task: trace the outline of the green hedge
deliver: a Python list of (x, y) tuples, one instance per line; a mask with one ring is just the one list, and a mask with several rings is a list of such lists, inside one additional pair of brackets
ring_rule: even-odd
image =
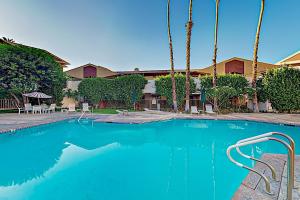
[(264, 90), (267, 94), (268, 98), (272, 104), (272, 107), (281, 112), (288, 111), (288, 112), (300, 110), (300, 70), (292, 68), (287, 67), (278, 68), (270, 70), (266, 73), (263, 79)]
[[(226, 86), (231, 87), (235, 89), (244, 89), (248, 87), (249, 85), (249, 84), (247, 80), (244, 76), (236, 74), (228, 74), (224, 75), (218, 75), (217, 78), (217, 86), (221, 86), (219, 87)], [(212, 88), (212, 76), (202, 76), (204, 77), (200, 77), (201, 85), (201, 87), (205, 89), (209, 89)]]
[(112, 79), (100, 78), (92, 78), (84, 79), (79, 85), (78, 90), (81, 96), (85, 97), (89, 101), (94, 104), (98, 104), (101, 101), (120, 101), (124, 103), (128, 107), (132, 107), (134, 103), (140, 101), (143, 95), (142, 91), (147, 83), (146, 79), (140, 75), (129, 75), (127, 76), (123, 76)]
[(0, 90), (4, 90), (8, 94), (14, 94), (21, 101), (21, 94), (23, 93), (35, 91), (35, 90), (43, 92), (49, 95), (53, 96), (57, 104), (61, 103), (63, 96), (63, 90), (66, 84), (67, 77), (63, 71), (62, 67), (55, 61), (52, 55), (43, 50), (31, 47), (21, 45), (17, 44), (13, 45), (4, 44), (0, 44)]
[[(156, 92), (158, 95), (163, 96), (167, 98), (167, 103), (170, 107), (171, 106), (173, 105), (172, 92), (172, 83), (170, 74), (165, 76), (161, 76), (156, 78), (155, 81), (156, 88)], [(185, 75), (181, 74), (175, 74), (176, 88), (177, 101), (178, 107), (182, 107), (184, 105), (185, 101), (186, 90), (185, 83), (186, 80)], [(191, 79), (190, 84), (190, 92), (192, 93), (196, 91), (196, 85), (193, 79)]]

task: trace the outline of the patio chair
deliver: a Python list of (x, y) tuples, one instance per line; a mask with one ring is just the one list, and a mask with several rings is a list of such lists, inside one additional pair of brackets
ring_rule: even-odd
[(68, 107), (68, 113), (71, 112), (76, 112), (75, 104), (69, 104)]
[(91, 110), (89, 108), (89, 104), (87, 103), (82, 103), (82, 112), (91, 112)]
[[(24, 104), (24, 112), (26, 112), (28, 114), (30, 111), (33, 112), (33, 105), (32, 107), (31, 103), (26, 103), (28, 104)], [(20, 111), (19, 110), (19, 112), (20, 112)]]
[(213, 111), (212, 106), (211, 104), (206, 104), (205, 107), (205, 112), (209, 114), (215, 114), (217, 113)]
[(128, 116), (129, 114), (128, 110), (116, 110), (116, 112), (120, 115), (124, 115)]
[(198, 106), (191, 106), (191, 114), (200, 114), (202, 110), (198, 110), (197, 107)]
[(51, 104), (50, 107), (45, 109), (44, 111), (47, 113), (49, 112), (50, 113), (52, 112), (50, 111), (55, 112), (56, 106), (56, 104)]

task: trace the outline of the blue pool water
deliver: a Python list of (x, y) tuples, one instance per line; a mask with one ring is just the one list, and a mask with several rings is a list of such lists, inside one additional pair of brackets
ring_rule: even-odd
[[(296, 141), (300, 141), (299, 127), (295, 127), (242, 121), (177, 120), (137, 125), (125, 124), (94, 123), (89, 120), (78, 123), (75, 119), (17, 131), (13, 133), (0, 135), (0, 200), (124, 200), (223, 200), (230, 199), (239, 185), (248, 172), (239, 168), (229, 162), (226, 156), (226, 148), (240, 139), (271, 131), (280, 131), (291, 135)], [(269, 142), (243, 149), (259, 157), (264, 152), (285, 153), (284, 147), (273, 142)], [(297, 154), (300, 154), (300, 149), (297, 145)]]

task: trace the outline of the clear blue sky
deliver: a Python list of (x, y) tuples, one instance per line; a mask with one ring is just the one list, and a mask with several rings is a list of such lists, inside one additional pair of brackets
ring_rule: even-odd
[[(0, 0), (1, 5), (0, 20), (0, 36), (12, 37), (17, 42), (49, 50), (55, 54), (69, 61), (73, 68), (90, 62), (99, 65), (109, 67), (115, 70), (131, 70), (137, 67), (141, 69), (169, 69), (169, 54), (166, 21), (166, 6), (167, 0)], [(265, 15), (262, 28), (259, 56), (260, 61), (275, 63), (279, 60), (300, 49), (300, 0), (266, 0)], [(260, 0), (221, 0), (220, 7), (219, 55), (218, 61), (235, 56), (251, 59), (260, 4)], [(213, 49), (214, 13), (214, 0), (194, 0), (194, 27), (192, 35), (192, 47), (191, 62), (192, 68), (201, 68), (211, 64)], [(188, 0), (172, 0), (172, 30), (174, 43), (175, 59), (176, 68), (185, 68), (185, 25), (188, 14)]]

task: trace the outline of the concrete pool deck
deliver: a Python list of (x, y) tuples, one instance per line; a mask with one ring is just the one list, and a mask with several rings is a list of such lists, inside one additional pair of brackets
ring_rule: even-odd
[[(152, 111), (147, 111), (143, 112), (131, 112), (128, 116), (118, 114), (112, 115), (88, 114), (85, 116), (92, 119), (96, 122), (119, 123), (144, 123), (174, 119), (197, 119), (220, 120), (243, 120), (290, 125), (296, 126), (300, 126), (300, 114), (286, 114), (264, 113), (234, 113), (223, 115), (202, 115), (178, 114), (166, 112)], [(262, 158), (273, 164), (276, 170), (279, 175), (278, 182), (274, 181), (272, 183), (272, 190), (275, 194), (271, 197), (265, 193), (263, 188), (264, 184), (259, 176), (250, 172), (233, 197), (234, 200), (274, 200), (272, 199), (281, 200), (286, 199), (286, 187), (287, 183), (286, 170), (286, 158), (284, 155), (266, 154)], [(23, 114), (19, 115), (15, 113), (5, 114), (0, 114), (0, 133), (8, 132), (13, 130), (31, 127), (51, 123), (68, 119), (78, 119), (81, 113), (58, 113), (46, 114)], [(297, 185), (300, 185), (300, 156), (297, 156), (296, 161), (296, 171), (295, 173)], [(255, 168), (269, 176), (270, 176), (270, 172), (259, 164), (256, 164)], [(300, 189), (298, 188), (293, 190), (294, 194), (293, 199), (300, 199)]]
[(27, 128), (40, 125), (45, 124), (51, 123), (64, 120), (74, 118), (76, 118), (81, 114), (77, 113), (72, 113), (68, 114), (66, 113), (62, 113), (58, 112), (60, 113), (46, 114), (23, 114), (19, 115), (16, 113), (14, 113), (0, 114), (0, 133), (8, 132), (11, 131), (24, 128)]
[[(165, 120), (176, 119), (197, 119), (220, 120), (247, 120), (251, 121), (273, 123), (291, 125), (300, 126), (300, 114), (286, 114), (264, 113), (234, 113), (223, 115), (203, 115), (177, 114), (168, 112), (152, 111), (145, 111), (143, 112), (132, 112), (128, 115), (122, 115), (116, 114), (112, 115), (92, 114), (87, 114), (86, 117), (94, 119), (97, 122), (122, 123), (145, 123)], [(80, 113), (64, 113), (56, 112), (58, 113), (46, 114), (23, 114), (19, 115), (16, 113), (0, 114), (0, 133), (18, 129), (24, 128), (50, 123), (67, 119), (76, 118), (80, 117)]]
[[(243, 181), (241, 185), (238, 189), (234, 195), (232, 199), (235, 200), (283, 200), (287, 199), (287, 156), (280, 154), (264, 154), (261, 159), (267, 162), (272, 165), (275, 169), (276, 173), (276, 181), (271, 179), (271, 171), (264, 165), (260, 163), (256, 163), (254, 169), (264, 174), (271, 182), (271, 189), (272, 195), (268, 195), (265, 191), (265, 184), (261, 177), (251, 171), (248, 175)], [(295, 187), (293, 190), (293, 200), (300, 200), (300, 156), (296, 156), (295, 163)]]

